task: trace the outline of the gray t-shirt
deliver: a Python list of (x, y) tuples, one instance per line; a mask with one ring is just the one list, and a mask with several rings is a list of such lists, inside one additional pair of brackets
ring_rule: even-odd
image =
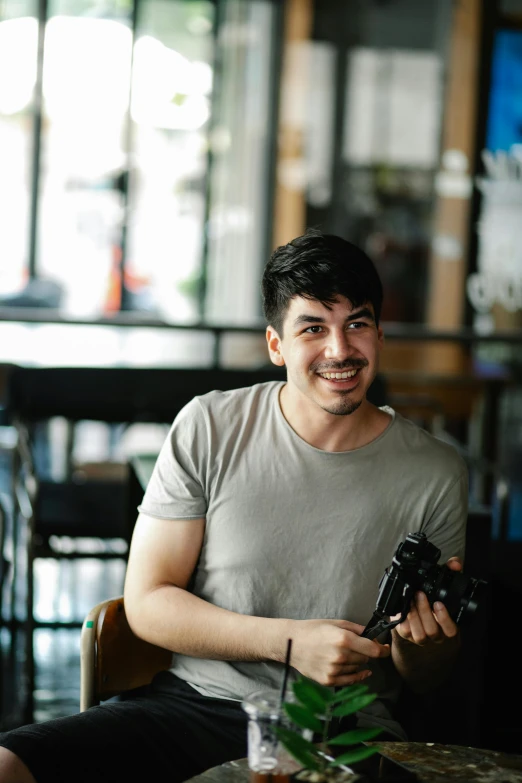
[[(215, 391), (193, 399), (178, 415), (163, 446), (139, 510), (149, 516), (170, 519), (207, 518), (203, 546), (190, 589), (196, 595), (213, 604), (244, 615), (299, 619), (326, 618), (344, 619), (366, 625), (375, 608), (379, 582), (399, 543), (411, 532), (423, 531), (441, 551), (440, 563), (464, 553), (468, 479), (466, 465), (455, 450), (390, 409), (390, 424), (380, 436), (361, 448), (346, 452), (325, 452), (308, 444), (289, 426), (280, 409), (279, 394), (283, 382), (271, 382), (231, 391)], [(273, 662), (218, 661), (174, 654), (172, 672), (209, 696), (241, 699), (254, 690), (280, 687), (283, 665)], [(392, 730), (384, 704), (397, 698), (401, 683), (390, 659), (372, 663), (374, 675), (366, 682), (384, 701), (371, 704), (369, 712), (382, 715), (380, 722)]]

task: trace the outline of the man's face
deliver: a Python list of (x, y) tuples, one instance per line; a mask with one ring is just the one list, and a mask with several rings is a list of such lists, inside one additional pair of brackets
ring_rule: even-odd
[(317, 300), (295, 297), (291, 301), (284, 321), (282, 339), (270, 325), (267, 329), (267, 339), (271, 361), (275, 364), (287, 366), (289, 392), (307, 400), (333, 415), (349, 415), (359, 407), (366, 397), (366, 393), (378, 370), (378, 360), (383, 341), (382, 329), (376, 326), (372, 304), (368, 304), (353, 309), (351, 301), (340, 295), (330, 309)]

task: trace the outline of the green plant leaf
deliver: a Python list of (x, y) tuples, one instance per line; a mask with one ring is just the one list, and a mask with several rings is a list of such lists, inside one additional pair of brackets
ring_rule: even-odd
[(333, 716), (340, 717), (352, 714), (368, 705), (374, 701), (376, 697), (376, 693), (362, 695), (340, 705), (331, 711)]
[(277, 736), (281, 742), (291, 741), (295, 747), (299, 747), (305, 752), (310, 753), (319, 758), (319, 749), (315, 744), (306, 739), (300, 734), (297, 732), (282, 726), (275, 726), (274, 729)]
[(298, 682), (303, 682), (312, 687), (316, 692), (326, 703), (330, 703), (333, 697), (334, 693), (333, 689), (322, 685), (315, 681), (307, 677), (301, 676)]
[(329, 745), (350, 745), (365, 741), (371, 740), (383, 731), (382, 727), (372, 727), (370, 728), (366, 728), (354, 729), (339, 735), (327, 741)]
[(367, 692), (368, 690), (368, 685), (364, 684), (355, 684), (347, 686), (333, 695), (333, 697), (331, 700), (332, 703), (336, 703), (340, 701), (344, 701), (345, 698), (353, 698)]
[(284, 703), (284, 709), (286, 713), (294, 723), (303, 728), (306, 728), (318, 733), (322, 732), (322, 725), (320, 721), (311, 710), (304, 706), (290, 703)]
[(322, 690), (320, 690), (321, 686), (317, 687), (311, 680), (305, 679), (300, 679), (292, 685), (293, 691), (297, 698), (303, 705), (307, 707), (315, 714), (319, 713), (324, 714), (326, 708), (328, 703), (323, 696)]
[(280, 741), (292, 756), (301, 764), (306, 768), (317, 771), (321, 768), (320, 758), (316, 746), (311, 743), (298, 734), (284, 727), (273, 727), (276, 735)]
[(373, 756), (380, 751), (377, 747), (364, 747), (346, 753), (339, 756), (334, 761), (329, 763), (328, 767), (334, 767), (342, 765), (349, 765)]
[(300, 678), (306, 682), (310, 684), (316, 691), (325, 701), (327, 704), (331, 701), (334, 694), (333, 688), (328, 687), (322, 685), (315, 681), (305, 677)]

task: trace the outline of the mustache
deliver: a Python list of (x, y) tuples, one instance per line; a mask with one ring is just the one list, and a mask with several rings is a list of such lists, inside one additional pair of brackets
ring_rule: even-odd
[(368, 361), (364, 359), (351, 359), (336, 363), (331, 363), (327, 365), (319, 364), (321, 365), (312, 365), (310, 369), (314, 372), (331, 372), (329, 371), (341, 372), (345, 370), (358, 369), (368, 366)]

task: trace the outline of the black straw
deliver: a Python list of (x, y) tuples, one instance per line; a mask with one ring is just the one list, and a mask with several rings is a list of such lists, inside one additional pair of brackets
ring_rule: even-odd
[(292, 643), (292, 639), (288, 639), (287, 643), (286, 658), (285, 657), (284, 672), (283, 679), (281, 687), (280, 696), (280, 708), (282, 709), (285, 697), (290, 667), (290, 662)]

